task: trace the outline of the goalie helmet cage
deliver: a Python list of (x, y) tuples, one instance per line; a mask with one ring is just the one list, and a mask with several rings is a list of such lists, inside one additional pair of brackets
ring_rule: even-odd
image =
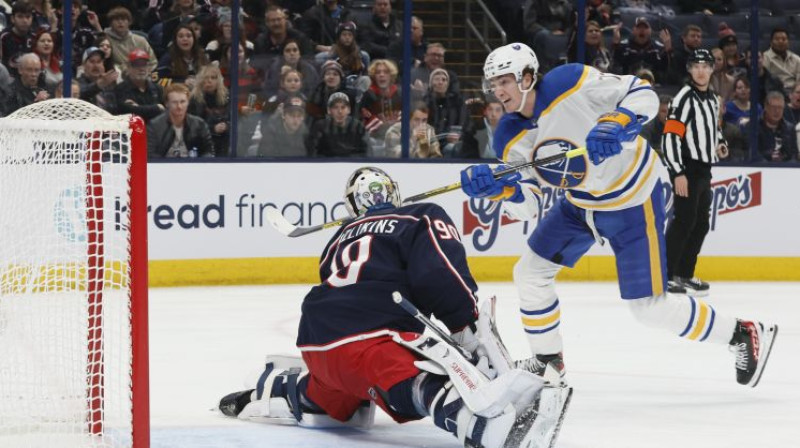
[(114, 116), (86, 102), (67, 98), (34, 103), (0, 120), (0, 446), (17, 448), (40, 447), (120, 447), (149, 448), (149, 402), (148, 355), (146, 145), (145, 125), (139, 117)]

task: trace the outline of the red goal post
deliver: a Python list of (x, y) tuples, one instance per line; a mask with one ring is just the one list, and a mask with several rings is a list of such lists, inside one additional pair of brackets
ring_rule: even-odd
[(57, 99), (35, 103), (0, 120), (0, 446), (29, 447), (149, 447), (148, 308), (147, 295), (147, 155), (145, 125), (140, 117), (114, 116), (86, 102), (72, 99)]

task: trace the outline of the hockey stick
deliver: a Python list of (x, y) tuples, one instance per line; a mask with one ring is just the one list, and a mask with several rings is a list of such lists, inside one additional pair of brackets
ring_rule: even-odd
[[(518, 165), (511, 166), (507, 168), (494, 173), (493, 178), (498, 179), (505, 175), (527, 168), (541, 166), (545, 165), (565, 159), (570, 159), (579, 156), (587, 154), (586, 147), (580, 147), (548, 157)], [(402, 203), (413, 203), (461, 188), (461, 182), (457, 182), (446, 186), (441, 187), (406, 198)]]
[(434, 323), (426, 316), (419, 311), (416, 306), (406, 299), (396, 290), (392, 295), (394, 302), (404, 309), (407, 312), (426, 326), (430, 330), (434, 333), (443, 341), (454, 348), (469, 361), (475, 363), (474, 355), (463, 347), (457, 342), (447, 333), (444, 332), (439, 326)]
[[(268, 222), (278, 231), (282, 234), (289, 237), (297, 237), (329, 228), (348, 224), (355, 220), (351, 218), (345, 218), (313, 226), (303, 227), (292, 224), (285, 218), (277, 208), (271, 207), (266, 207), (265, 214)], [(582, 147), (537, 160), (518, 165), (511, 166), (495, 173), (493, 178), (498, 179), (505, 175), (527, 168), (545, 165), (564, 159), (568, 159), (587, 154), (586, 147)], [(403, 204), (411, 204), (435, 196), (461, 188), (461, 182), (457, 182), (446, 186), (437, 188), (432, 190), (409, 197), (403, 200)]]

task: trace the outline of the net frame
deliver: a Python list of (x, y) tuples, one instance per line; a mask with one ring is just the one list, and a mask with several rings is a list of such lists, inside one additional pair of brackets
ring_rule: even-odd
[[(85, 198), (87, 251), (86, 256), (86, 298), (88, 305), (86, 408), (85, 433), (94, 436), (102, 436), (104, 432), (105, 376), (105, 343), (103, 331), (103, 299), (106, 270), (104, 211), (105, 201), (102, 139), (104, 134), (115, 133), (128, 135), (129, 143), (127, 174), (127, 248), (128, 324), (130, 347), (130, 443), (135, 448), (149, 448), (149, 383), (147, 225), (147, 158), (146, 129), (143, 119), (135, 116), (114, 116), (87, 102), (73, 99), (56, 99), (35, 103), (0, 120), (0, 133), (7, 133), (43, 130), (81, 132), (87, 135), (85, 162), (86, 187)], [(15, 148), (4, 148), (11, 151)]]

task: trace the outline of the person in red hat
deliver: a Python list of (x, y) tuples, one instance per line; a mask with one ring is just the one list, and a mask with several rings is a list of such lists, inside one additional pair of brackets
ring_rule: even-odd
[(117, 100), (119, 113), (129, 113), (141, 116), (146, 123), (161, 114), (166, 109), (162, 103), (163, 89), (152, 81), (150, 69), (150, 56), (148, 52), (138, 48), (133, 50), (128, 54), (126, 75), (122, 83), (117, 86), (115, 92)]

